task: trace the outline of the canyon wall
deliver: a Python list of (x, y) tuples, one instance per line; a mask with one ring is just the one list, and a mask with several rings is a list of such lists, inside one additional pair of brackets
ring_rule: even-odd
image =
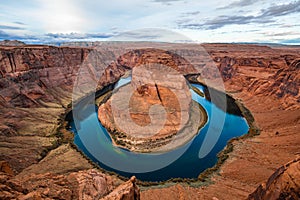
[[(84, 195), (83, 190), (79, 190), (80, 181), (80, 177), (90, 177), (91, 185), (104, 177), (105, 181), (95, 188), (90, 188), (98, 198), (103, 197), (115, 189), (122, 188), (123, 181), (114, 176), (103, 174), (69, 144), (71, 136), (61, 128), (65, 112), (70, 109), (74, 85), (80, 69), (85, 68), (86, 85), (91, 80), (98, 84), (98, 88), (116, 80), (128, 70), (126, 63), (132, 61), (132, 53), (129, 48), (145, 48), (153, 45), (138, 43), (107, 43), (96, 50), (91, 48), (36, 46), (10, 47), (6, 46), (0, 47), (0, 125), (1, 189), (0, 193), (2, 199), (18, 198), (29, 199), (33, 196), (44, 198), (69, 197), (74, 198), (78, 195)], [(234, 150), (221, 168), (220, 173), (212, 176), (213, 184), (208, 186), (194, 188), (178, 185), (162, 189), (149, 189), (141, 193), (141, 199), (154, 199), (158, 195), (166, 199), (175, 198), (179, 195), (192, 196), (201, 199), (210, 199), (214, 197), (220, 199), (232, 198), (237, 199), (246, 198), (260, 183), (264, 181), (280, 166), (299, 155), (299, 111), (300, 66), (299, 62), (300, 54), (300, 49), (287, 47), (273, 48), (250, 45), (212, 44), (205, 44), (204, 47), (212, 58), (219, 69), (227, 91), (235, 98), (240, 100), (254, 115), (256, 125), (260, 128), (261, 134), (253, 138), (234, 141)], [(201, 66), (203, 62), (197, 53), (199, 45), (169, 44), (169, 48), (189, 61), (193, 66)], [(131, 192), (126, 191), (134, 198), (138, 198), (136, 185), (129, 183)], [(164, 49), (165, 44), (155, 44), (155, 47)], [(105, 71), (97, 76), (95, 81), (95, 71)], [(74, 185), (66, 186), (70, 180)], [(190, 193), (179, 193), (184, 189)], [(152, 56), (159, 56), (161, 52), (158, 52)], [(120, 54), (130, 51), (119, 58)], [(82, 91), (82, 95), (91, 91)], [(59, 192), (54, 194), (55, 187)], [(90, 61), (89, 55), (93, 55)]]

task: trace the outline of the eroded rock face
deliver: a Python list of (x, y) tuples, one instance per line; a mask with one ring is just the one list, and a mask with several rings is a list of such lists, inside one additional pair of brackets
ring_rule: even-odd
[(276, 80), (271, 87), (271, 88), (275, 88), (271, 91), (275, 93), (277, 97), (284, 99), (286, 103), (285, 104), (286, 107), (292, 106), (291, 102), (295, 102), (300, 103), (300, 58), (297, 58), (290, 63), (288, 68), (279, 71), (274, 75), (274, 79)]
[(251, 200), (258, 200), (281, 199), (300, 199), (300, 158), (298, 158), (288, 163), (276, 170), (274, 174), (271, 175), (271, 176), (266, 183), (260, 185), (253, 193), (249, 195), (248, 199)]
[(75, 172), (68, 174), (59, 175), (50, 173), (40, 174), (35, 174), (25, 177), (20, 182), (18, 179), (14, 179), (8, 175), (6, 175), (0, 172), (1, 181), (4, 178), (8, 178), (7, 182), (0, 182), (1, 189), (0, 196), (1, 199), (20, 199), (24, 200), (35, 199), (64, 199), (68, 200), (75, 199), (88, 199), (86, 200), (100, 199), (108, 195), (110, 196), (104, 199), (113, 199), (109, 197), (111, 196), (115, 199), (139, 199), (139, 190), (136, 185), (134, 177), (128, 181), (120, 185), (120, 181), (108, 175), (101, 173), (98, 170), (93, 169), (87, 170)]
[[(163, 146), (169, 143), (176, 134), (191, 135), (188, 137), (181, 137), (182, 141), (177, 141), (178, 144), (172, 147), (175, 148), (187, 142), (187, 138), (190, 138), (196, 134), (200, 125), (200, 116), (202, 119), (204, 114), (197, 114), (190, 111), (193, 109), (200, 111), (195, 104), (192, 109), (192, 102), (190, 88), (184, 76), (176, 70), (168, 66), (157, 64), (148, 64), (144, 65), (135, 66), (132, 71), (132, 80), (130, 84), (120, 87), (114, 91), (111, 98), (105, 103), (100, 106), (98, 112), (98, 117), (101, 122), (109, 131), (115, 143), (133, 151), (157, 151)], [(195, 128), (187, 130), (192, 132), (187, 133), (185, 127), (188, 125)], [(192, 118), (194, 124), (190, 125), (189, 121)], [(169, 150), (172, 148), (168, 147), (163, 150)], [(196, 114), (192, 117), (191, 114)]]
[[(132, 79), (131, 84), (121, 88), (115, 91), (110, 104), (112, 108), (113, 115), (116, 126), (119, 132), (124, 132), (135, 138), (149, 138), (147, 137), (159, 138), (171, 136), (181, 129), (188, 121), (191, 101), (191, 95), (186, 81), (184, 77), (176, 71), (168, 67), (162, 65), (154, 66), (147, 66), (135, 67), (132, 72)], [(160, 109), (158, 108), (153, 108), (154, 105), (160, 105), (162, 110), (159, 112), (154, 112), (159, 116), (151, 116), (151, 109)], [(99, 112), (99, 117), (101, 117), (103, 112)], [(148, 129), (144, 127), (149, 126)]]
[[(189, 91), (189, 88), (184, 77), (176, 71), (164, 66), (157, 67), (159, 68), (144, 69), (141, 67), (134, 68), (132, 75), (132, 80), (131, 84), (133, 91), (134, 91), (129, 103), (130, 109), (130, 115), (134, 122), (142, 126), (147, 126), (147, 124), (156, 124), (154, 125), (163, 127), (156, 135), (150, 133), (151, 136), (156, 137), (162, 136), (164, 137), (170, 134), (175, 134), (188, 122), (191, 99), (191, 95)], [(156, 116), (153, 116), (152, 120), (146, 115), (153, 105), (161, 105), (165, 110), (165, 117), (163, 116), (158, 122), (152, 122)]]
[(104, 73), (100, 80), (100, 83), (105, 85), (116, 81), (122, 76), (124, 75), (126, 71), (131, 69), (137, 66), (148, 64), (159, 64), (170, 67), (182, 74), (198, 73), (197, 71), (187, 60), (180, 56), (175, 53), (160, 49), (148, 48), (143, 48), (139, 49), (136, 49), (128, 51), (119, 56), (116, 61), (113, 62), (106, 68)]
[[(256, 122), (261, 129), (261, 135), (251, 139), (236, 142), (234, 151), (221, 169), (220, 174), (213, 177), (214, 183), (206, 187), (182, 189), (175, 188), (151, 189), (142, 192), (147, 199), (169, 199), (172, 194), (177, 198), (208, 199), (216, 198), (221, 199), (244, 199), (255, 190), (257, 184), (269, 177), (277, 167), (299, 155), (299, 73), (298, 61), (300, 56), (299, 48), (292, 47), (272, 48), (253, 45), (223, 44), (206, 44), (204, 46), (220, 69), (225, 81), (226, 90), (230, 92), (236, 98), (240, 98), (253, 114)], [(79, 66), (86, 57), (92, 50), (84, 48), (61, 48), (45, 46), (0, 47), (0, 158), (6, 163), (0, 173), (1, 191), (1, 199), (11, 199), (22, 195), (28, 198), (40, 198), (40, 194), (22, 187), (22, 182), (27, 180), (15, 176), (21, 173), (32, 177), (32, 183), (35, 188), (41, 188), (47, 183), (41, 183), (41, 187), (34, 183), (39, 181), (47, 176), (39, 174), (37, 179), (32, 169), (42, 172), (41, 168), (51, 162), (53, 166), (63, 166), (64, 171), (60, 171), (61, 175), (66, 175), (93, 168), (92, 166), (79, 164), (74, 168), (68, 156), (62, 156), (64, 162), (53, 159), (41, 159), (60, 144), (56, 136), (60, 118), (66, 111), (66, 107), (71, 101), (73, 82), (76, 77)], [(93, 72), (108, 66), (105, 62), (100, 62), (106, 57), (110, 62), (116, 60), (120, 54), (116, 53), (132, 47), (137, 48), (144, 48), (154, 44), (128, 43), (105, 44), (101, 43), (100, 54), (97, 58), (98, 63), (86, 67), (88, 69), (86, 76), (91, 77)], [(126, 63), (125, 56), (108, 67), (99, 82), (101, 86), (115, 81), (131, 68), (129, 53)], [(202, 62), (200, 57), (196, 57), (199, 45), (167, 44), (189, 60), (194, 66)], [(66, 155), (73, 155), (71, 160), (84, 159), (80, 154), (74, 150), (66, 151)], [(193, 73), (194, 69), (187, 67), (181, 67), (185, 74)], [(56, 177), (58, 172), (53, 170), (46, 169)], [(140, 49), (130, 53), (138, 57)], [(155, 43), (156, 49), (167, 45)], [(167, 65), (166, 60), (160, 60), (161, 64)], [(143, 64), (144, 60), (139, 58), (139, 62)], [(40, 167), (35, 166), (40, 163)]]
[[(257, 46), (237, 45), (235, 50), (231, 45), (220, 46), (208, 45), (206, 47), (219, 69), (226, 86), (226, 89), (233, 92), (241, 92), (242, 90), (246, 90), (253, 95), (257, 95), (274, 96), (281, 102), (283, 107), (289, 109), (294, 109), (298, 107), (300, 96), (299, 87), (300, 89), (299, 80), (299, 55), (298, 48), (284, 49), (275, 49), (269, 47)], [(220, 50), (216, 52), (213, 48), (217, 46)], [(290, 51), (288, 53), (284, 51)], [(250, 56), (246, 56), (247, 53)]]
[(132, 177), (130, 180), (124, 183), (111, 192), (110, 194), (101, 199), (102, 200), (139, 200), (140, 198), (140, 191), (135, 182), (136, 181), (135, 177)]
[(175, 53), (159, 49), (155, 49), (150, 48), (146, 49), (138, 49), (131, 51), (128, 52), (124, 54), (117, 59), (117, 63), (124, 67), (128, 67), (131, 68), (147, 64), (159, 64), (170, 67), (183, 74), (189, 73), (196, 72), (195, 69), (187, 60), (180, 56)]
[[(14, 171), (18, 173), (29, 166), (38, 162), (41, 158), (42, 154), (55, 146), (53, 144), (57, 142), (57, 138), (53, 137), (49, 137), (57, 132), (59, 117), (65, 112), (65, 108), (71, 100), (71, 95), (73, 79), (76, 75), (76, 71), (81, 63), (81, 55), (84, 57), (91, 50), (85, 50), (65, 48), (63, 49), (53, 47), (41, 46), (20, 48), (12, 47), (0, 47), (0, 107), (1, 111), (0, 116), (1, 123), (0, 128), (0, 136), (1, 140), (0, 151), (1, 158), (8, 162)], [(14, 144), (12, 146), (7, 144)]]

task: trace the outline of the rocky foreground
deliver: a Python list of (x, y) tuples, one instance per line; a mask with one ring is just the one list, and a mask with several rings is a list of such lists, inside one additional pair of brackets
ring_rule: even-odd
[[(87, 69), (85, 73), (86, 81), (81, 83), (82, 90), (75, 96), (79, 98), (90, 92), (85, 86), (94, 81), (99, 89), (108, 84), (114, 82), (132, 68), (139, 59), (139, 53), (133, 53), (120, 56), (130, 48), (140, 48), (153, 47), (151, 43), (109, 43), (96, 50), (91, 48), (36, 46), (13, 47), (9, 46), (0, 47), (0, 154), (1, 161), (0, 174), (0, 199), (54, 199), (140, 199), (172, 199), (267, 199), (271, 197), (294, 198), (299, 197), (299, 173), (300, 139), (299, 135), (300, 107), (300, 48), (286, 46), (273, 48), (253, 45), (205, 44), (205, 48), (220, 70), (227, 92), (244, 104), (253, 114), (256, 126), (260, 129), (260, 135), (233, 141), (233, 150), (218, 172), (211, 175), (212, 184), (202, 185), (200, 181), (197, 187), (191, 187), (186, 184), (176, 184), (158, 189), (146, 188), (140, 193), (134, 178), (125, 182), (96, 168), (71, 145), (72, 135), (62, 128), (65, 113), (70, 109), (74, 84), (80, 69)], [(169, 44), (170, 48), (187, 59), (194, 65), (201, 64), (201, 59), (197, 57), (198, 45)], [(156, 48), (165, 48), (166, 44), (155, 44)], [(90, 54), (94, 56), (91, 62), (85, 63)], [(95, 79), (96, 71), (105, 72)], [(153, 56), (159, 56), (162, 52), (154, 53)], [(177, 58), (173, 57), (171, 62), (176, 62)], [(188, 69), (187, 65), (181, 69)]]

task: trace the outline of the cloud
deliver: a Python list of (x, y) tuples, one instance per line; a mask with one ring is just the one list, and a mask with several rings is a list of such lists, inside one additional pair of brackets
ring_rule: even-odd
[(0, 31), (0, 39), (3, 40), (19, 40), (23, 41), (38, 40), (38, 37), (37, 36), (29, 35), (20, 35), (12, 34), (5, 32), (1, 30)]
[(19, 40), (29, 44), (35, 44), (56, 43), (60, 43), (74, 41), (93, 41), (101, 39), (105, 39), (109, 38), (113, 36), (112, 34), (92, 33), (84, 33), (86, 34), (78, 33), (72, 33), (68, 34), (58, 33), (49, 33), (41, 35), (22, 35), (10, 34), (0, 30), (0, 40)]
[(20, 25), (27, 25), (25, 23), (17, 21), (16, 21), (12, 23)]
[(68, 39), (72, 40), (77, 39), (83, 39), (100, 38), (108, 38), (114, 36), (111, 34), (95, 33), (88, 33), (84, 34), (80, 33), (71, 33), (67, 34), (59, 33), (49, 33), (45, 35), (49, 37), (49, 38), (60, 39)]
[(74, 32), (72, 33), (67, 33), (69, 34), (61, 33), (48, 33), (39, 37), (40, 42), (39, 40), (39, 42), (34, 41), (37, 43), (58, 44), (66, 42), (79, 41), (96, 41), (102, 39), (107, 39), (113, 36), (113, 34), (101, 33), (78, 33)]
[(256, 17), (252, 16), (221, 16), (217, 18), (214, 18), (216, 19), (206, 21), (203, 25), (207, 27), (207, 29), (216, 29), (222, 27), (226, 25), (235, 24), (242, 24), (249, 23)]
[[(259, 15), (255, 16), (251, 15), (245, 16), (235, 15), (231, 16), (229, 15), (225, 15), (219, 16), (209, 20), (207, 20), (201, 23), (194, 23), (196, 22), (191, 23), (189, 22), (193, 20), (191, 19), (182, 19), (178, 21), (177, 22), (179, 26), (179, 27), (183, 28), (194, 29), (207, 29), (212, 30), (217, 29), (223, 27), (227, 25), (238, 25), (254, 23), (259, 24), (265, 24), (269, 23), (276, 22), (276, 17), (287, 15), (295, 13), (300, 13), (300, 0), (299, 1), (293, 2), (287, 4), (275, 5), (270, 7), (266, 9), (262, 9)], [(239, 1), (240, 4), (246, 4), (242, 1)], [(238, 2), (234, 3), (237, 4)]]
[(158, 38), (159, 36), (156, 34), (152, 32), (151, 34), (151, 32), (147, 33), (143, 32), (124, 32), (119, 34), (115, 37), (112, 39), (121, 40), (129, 41), (132, 40), (153, 40)]
[(153, 2), (167, 3), (180, 1), (184, 1), (182, 0), (153, 0)]
[(0, 25), (0, 29), (14, 30), (24, 30), (24, 28), (16, 26), (1, 25)]
[(139, 29), (131, 31), (119, 33), (112, 34), (100, 33), (71, 33), (67, 34), (61, 33), (49, 33), (37, 36), (33, 35), (19, 35), (9, 34), (5, 32), (0, 30), (0, 40), (19, 40), (28, 44), (60, 44), (65, 42), (80, 41), (96, 41), (102, 39), (112, 41), (149, 41), (172, 42), (191, 42), (191, 39), (184, 36), (176, 32), (171, 31), (162, 29), (154, 28), (147, 28), (143, 29)]
[(300, 35), (300, 32), (297, 32), (289, 31), (287, 32), (279, 32), (267, 33), (263, 33), (263, 35), (267, 36), (276, 37), (281, 36), (285, 36), (290, 35), (288, 36), (295, 35)]
[(155, 28), (147, 28), (143, 29), (139, 29), (131, 31), (116, 33), (108, 34), (110, 33), (77, 33), (75, 32), (67, 34), (63, 33), (50, 33), (39, 35), (20, 35), (10, 34), (0, 30), (0, 40), (19, 40), (28, 44), (60, 44), (65, 42), (80, 41), (98, 41), (102, 39), (110, 41), (145, 41), (168, 42), (192, 42), (191, 39), (179, 33), (172, 31), (163, 29)]
[(218, 8), (219, 9), (225, 9), (239, 7), (243, 7), (251, 5), (257, 2), (257, 0), (238, 0), (240, 1), (236, 1), (226, 6)]
[(164, 29), (156, 28), (146, 28), (144, 29), (139, 29), (131, 31), (123, 32), (110, 39), (113, 41), (147, 41), (166, 42), (189, 42), (193, 41), (189, 38), (179, 33), (172, 31)]
[(300, 0), (293, 2), (287, 4), (275, 5), (268, 8), (262, 10), (262, 17), (273, 17), (282, 16), (294, 13), (299, 13), (300, 11)]
[(181, 14), (182, 17), (191, 16), (195, 16), (201, 14), (201, 12), (199, 11), (193, 11), (191, 12), (186, 12)]
[(4, 39), (10, 36), (10, 35), (5, 32), (1, 30), (0, 31), (0, 39)]
[(227, 25), (234, 25), (232, 24), (239, 25), (253, 23), (270, 23), (275, 21), (271, 19), (257, 17), (253, 16), (220, 16), (216, 18), (211, 20), (208, 20), (203, 23), (192, 23), (180, 25), (182, 28), (197, 29), (207, 29), (212, 30), (217, 29), (223, 27)]
[(109, 38), (115, 36), (113, 34), (109, 34), (99, 33), (87, 33), (86, 36), (90, 38)]
[(180, 1), (185, 2), (185, 0), (152, 0), (152, 2), (165, 4), (166, 5), (172, 5), (173, 3), (180, 2)]
[[(0, 5), (1, 10), (3, 11), (0, 15), (0, 38), (13, 39), (18, 39), (29, 43), (34, 42), (38, 43), (67, 41), (108, 40), (112, 38), (119, 32), (125, 30), (133, 30), (146, 27), (167, 28), (183, 33), (195, 40), (203, 42), (220, 41), (251, 41), (272, 40), (276, 41), (280, 38), (287, 38), (300, 37), (296, 35), (286, 36), (275, 35), (274, 37), (266, 35), (262, 32), (279, 34), (284, 32), (297, 31), (297, 27), (300, 10), (299, 9), (300, 0), (280, 0), (276, 1), (268, 0), (231, 0), (227, 1), (221, 0), (216, 1), (176, 0), (149, 0), (145, 1), (133, 0), (125, 1), (113, 0), (108, 3), (104, 3), (100, 1), (67, 0), (65, 1), (54, 0), (56, 4), (41, 0), (25, 0), (20, 2), (8, 1)], [(149, 32), (138, 34), (127, 34), (127, 38), (147, 41), (160, 40), (161, 37), (155, 33)], [(260, 29), (258, 32), (250, 33), (249, 29)], [(111, 29), (116, 26), (118, 29)]]
[[(232, 30), (230, 31), (223, 31), (218, 33), (220, 34), (224, 34), (239, 33), (245, 33), (245, 31), (243, 30)], [(248, 32), (246, 33), (256, 33), (260, 31), (259, 29), (251, 29), (246, 31)]]
[(300, 24), (292, 24), (294, 25), (288, 24), (280, 24), (280, 28), (288, 28), (299, 27), (300, 25)]

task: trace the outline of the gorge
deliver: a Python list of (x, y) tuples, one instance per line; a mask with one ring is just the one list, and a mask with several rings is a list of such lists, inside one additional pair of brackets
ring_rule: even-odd
[[(150, 43), (129, 43), (113, 44), (101, 44), (101, 48), (64, 47), (40, 46), (1, 47), (0, 65), (1, 69), (0, 90), (1, 124), (0, 128), (1, 178), (1, 199), (22, 198), (27, 199), (31, 197), (72, 199), (81, 196), (93, 198), (103, 198), (107, 195), (126, 195), (131, 199), (141, 197), (141, 199), (157, 199), (158, 195), (162, 199), (177, 199), (181, 196), (197, 199), (243, 199), (255, 191), (249, 198), (261, 197), (272, 192), (272, 180), (268, 181), (267, 188), (263, 185), (256, 189), (263, 182), (278, 168), (286, 163), (291, 163), (280, 169), (280, 173), (273, 177), (280, 182), (288, 180), (282, 176), (286, 171), (291, 174), (295, 172), (294, 185), (299, 181), (296, 170), (299, 165), (299, 159), (295, 159), (299, 154), (299, 98), (299, 48), (286, 46), (278, 47), (270, 47), (251, 45), (227, 44), (204, 44), (203, 46), (216, 64), (223, 78), (226, 92), (239, 101), (249, 109), (253, 116), (252, 122), (260, 129), (260, 135), (238, 139), (231, 141), (233, 149), (231, 153), (225, 154), (227, 158), (217, 171), (210, 174), (209, 179), (214, 183), (201, 185), (203, 180), (199, 179), (198, 187), (192, 187), (187, 183), (178, 184), (174, 183), (161, 188), (147, 188), (139, 193), (134, 177), (126, 182), (97, 168), (72, 146), (73, 139), (72, 134), (64, 130), (63, 122), (66, 113), (70, 111), (74, 84), (79, 71), (82, 67), (86, 69), (86, 77), (93, 77), (95, 69), (104, 70), (103, 77), (99, 82), (98, 91), (115, 82), (128, 71), (128, 62), (139, 63), (138, 55), (127, 55), (122, 59), (118, 59), (122, 52), (128, 52), (128, 48), (141, 49), (154, 45)], [(201, 64), (201, 58), (197, 57), (198, 45), (181, 44), (168, 44), (169, 48), (189, 59), (191, 64)], [(282, 188), (282, 194), (296, 195), (299, 189), (292, 185)], [(93, 52), (95, 56), (94, 62), (98, 65), (85, 65), (84, 60)], [(183, 67), (185, 75), (195, 73), (187, 62)], [(77, 95), (81, 97), (87, 95), (92, 91), (83, 90)], [(164, 49), (167, 44), (154, 44), (157, 49)], [(155, 57), (164, 56), (161, 52), (157, 52)]]

